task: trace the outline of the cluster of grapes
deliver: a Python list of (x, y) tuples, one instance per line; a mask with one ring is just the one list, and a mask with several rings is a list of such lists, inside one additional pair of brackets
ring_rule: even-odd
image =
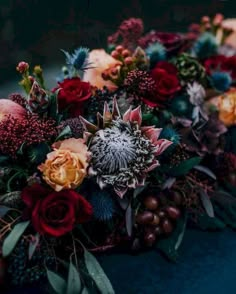
[(136, 231), (141, 232), (140, 237), (145, 246), (151, 247), (158, 239), (167, 236), (172, 233), (175, 227), (176, 221), (181, 217), (181, 213), (180, 206), (182, 202), (182, 197), (180, 193), (176, 191), (172, 191), (165, 195), (162, 193), (158, 195), (152, 195), (144, 197), (142, 203), (141, 207), (136, 215), (136, 223), (138, 230)]

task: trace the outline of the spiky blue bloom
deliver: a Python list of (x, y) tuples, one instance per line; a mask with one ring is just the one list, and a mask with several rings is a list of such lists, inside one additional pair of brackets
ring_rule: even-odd
[(173, 114), (177, 116), (184, 116), (190, 113), (191, 111), (191, 104), (189, 102), (189, 98), (187, 96), (183, 95), (179, 96), (178, 96), (173, 99), (172, 100), (171, 104), (170, 109)]
[(89, 49), (84, 47), (80, 47), (76, 49), (75, 48), (74, 53), (70, 54), (66, 51), (62, 50), (66, 57), (66, 63), (70, 66), (74, 67), (75, 69), (79, 71), (83, 71), (89, 68), (88, 57), (89, 53)]
[(220, 91), (223, 92), (227, 91), (230, 87), (232, 83), (232, 79), (229, 73), (225, 72), (223, 72), (217, 71), (212, 73), (211, 78), (212, 85), (215, 89)]
[(89, 198), (89, 202), (90, 202), (93, 208), (93, 212), (94, 218), (100, 221), (106, 221), (110, 220), (113, 216), (115, 212), (115, 202), (112, 195), (108, 192), (104, 190), (100, 190), (96, 189), (92, 192), (92, 194)]
[(215, 37), (212, 33), (206, 32), (202, 34), (194, 44), (193, 47), (193, 52), (198, 58), (202, 59), (207, 58), (213, 55), (216, 55), (218, 51), (218, 45), (217, 41)]
[(172, 148), (172, 149), (177, 146), (180, 142), (180, 136), (177, 132), (176, 130), (175, 130), (171, 127), (164, 127), (162, 131), (159, 138), (161, 139), (165, 139), (169, 140), (173, 143), (169, 148), (169, 149)]
[(150, 44), (145, 51), (150, 60), (150, 63), (151, 67), (155, 65), (157, 62), (162, 61), (166, 59), (166, 50), (164, 46), (161, 43), (157, 42), (156, 43)]

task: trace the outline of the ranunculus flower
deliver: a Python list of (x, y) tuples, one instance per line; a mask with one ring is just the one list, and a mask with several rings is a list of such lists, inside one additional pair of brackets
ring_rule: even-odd
[(219, 119), (227, 126), (235, 125), (236, 123), (236, 88), (235, 88), (225, 93), (221, 96), (220, 95), (218, 105), (219, 113)]
[(81, 81), (81, 79), (77, 77), (73, 77), (75, 78), (69, 78), (65, 79), (61, 82), (58, 82), (59, 86), (53, 89), (53, 93), (54, 92), (59, 89), (60, 89), (58, 95), (58, 100), (59, 110), (62, 111), (66, 109), (69, 109), (70, 115), (71, 117), (75, 117), (82, 114), (83, 112), (83, 103), (91, 97), (91, 86), (89, 83)]
[(79, 223), (83, 223), (88, 221), (92, 214), (92, 208), (90, 204), (79, 194), (72, 190), (64, 190), (60, 192), (52, 192), (49, 190), (38, 184), (32, 184), (34, 185), (25, 188), (22, 192), (21, 196), (23, 201), (27, 207), (25, 211), (25, 218), (31, 218), (33, 226), (37, 232), (43, 235), (50, 235), (55, 237), (59, 237), (73, 230), (74, 226)]
[(119, 67), (121, 64), (121, 62), (115, 59), (110, 55), (106, 53), (104, 49), (95, 49), (97, 50), (92, 50), (89, 54), (88, 63), (91, 64), (91, 68), (85, 71), (83, 78), (84, 81), (87, 81), (92, 85), (100, 89), (101, 89), (105, 86), (110, 90), (112, 91), (117, 89), (117, 87), (114, 83), (109, 80), (105, 81), (102, 77), (102, 72), (107, 71), (112, 68)]
[(154, 94), (151, 98), (145, 99), (144, 97), (143, 101), (148, 105), (152, 107), (159, 106), (161, 106), (171, 98), (173, 98), (173, 97), (177, 91), (179, 91), (181, 87), (177, 76), (177, 70), (174, 65), (171, 64), (163, 61), (164, 62), (159, 62), (155, 68), (150, 72), (151, 77), (156, 81), (156, 89)]
[(78, 139), (73, 138), (58, 142), (53, 145), (54, 151), (48, 154), (45, 163), (41, 164), (38, 168), (43, 174), (43, 178), (47, 183), (50, 186), (56, 191), (60, 191), (64, 189), (74, 189), (80, 185), (84, 179), (87, 174), (88, 161), (90, 154), (86, 145), (83, 139)]

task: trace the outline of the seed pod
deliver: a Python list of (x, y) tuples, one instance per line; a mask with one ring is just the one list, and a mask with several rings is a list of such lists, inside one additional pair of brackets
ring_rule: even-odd
[(152, 225), (156, 226), (159, 225), (160, 221), (160, 217), (156, 214), (154, 214), (154, 218), (151, 224)]
[(136, 222), (139, 224), (148, 224), (152, 223), (152, 222), (154, 219), (154, 215), (153, 213), (149, 211), (144, 211), (146, 212), (141, 213), (136, 216)]
[(144, 204), (146, 208), (152, 211), (155, 211), (158, 207), (158, 201), (156, 197), (152, 196), (149, 196), (144, 199)]
[(173, 230), (173, 226), (171, 222), (167, 219), (168, 218), (164, 219), (162, 223), (162, 227), (163, 231), (167, 234), (171, 233)]
[(146, 246), (151, 247), (154, 243), (156, 241), (156, 237), (154, 233), (147, 233), (144, 237), (144, 241), (145, 245), (148, 245)]
[(179, 218), (181, 214), (180, 210), (179, 209), (175, 207), (170, 206), (166, 208), (166, 211), (168, 215), (171, 219), (175, 219), (174, 220)]
[(154, 232), (156, 236), (160, 236), (163, 232), (160, 226), (156, 226), (158, 227), (155, 227)]
[(176, 205), (181, 205), (182, 201), (182, 196), (180, 192), (178, 191), (171, 191), (170, 195), (170, 199), (175, 202)]
[(157, 212), (158, 216), (161, 218), (167, 217), (166, 216), (166, 212), (162, 210), (161, 210)]

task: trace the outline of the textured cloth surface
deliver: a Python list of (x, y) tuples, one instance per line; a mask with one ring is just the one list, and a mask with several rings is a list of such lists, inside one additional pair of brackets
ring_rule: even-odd
[[(100, 262), (111, 281), (116, 291), (116, 294), (204, 294), (230, 294), (236, 293), (236, 233), (231, 231), (217, 232), (204, 232), (188, 230), (179, 251), (179, 259), (177, 264), (170, 263), (158, 253), (154, 251), (145, 252), (136, 256), (121, 254), (104, 255), (98, 258)], [(27, 293), (42, 294), (41, 290), (33, 288), (18, 289), (17, 291), (6, 292), (9, 294)]]

